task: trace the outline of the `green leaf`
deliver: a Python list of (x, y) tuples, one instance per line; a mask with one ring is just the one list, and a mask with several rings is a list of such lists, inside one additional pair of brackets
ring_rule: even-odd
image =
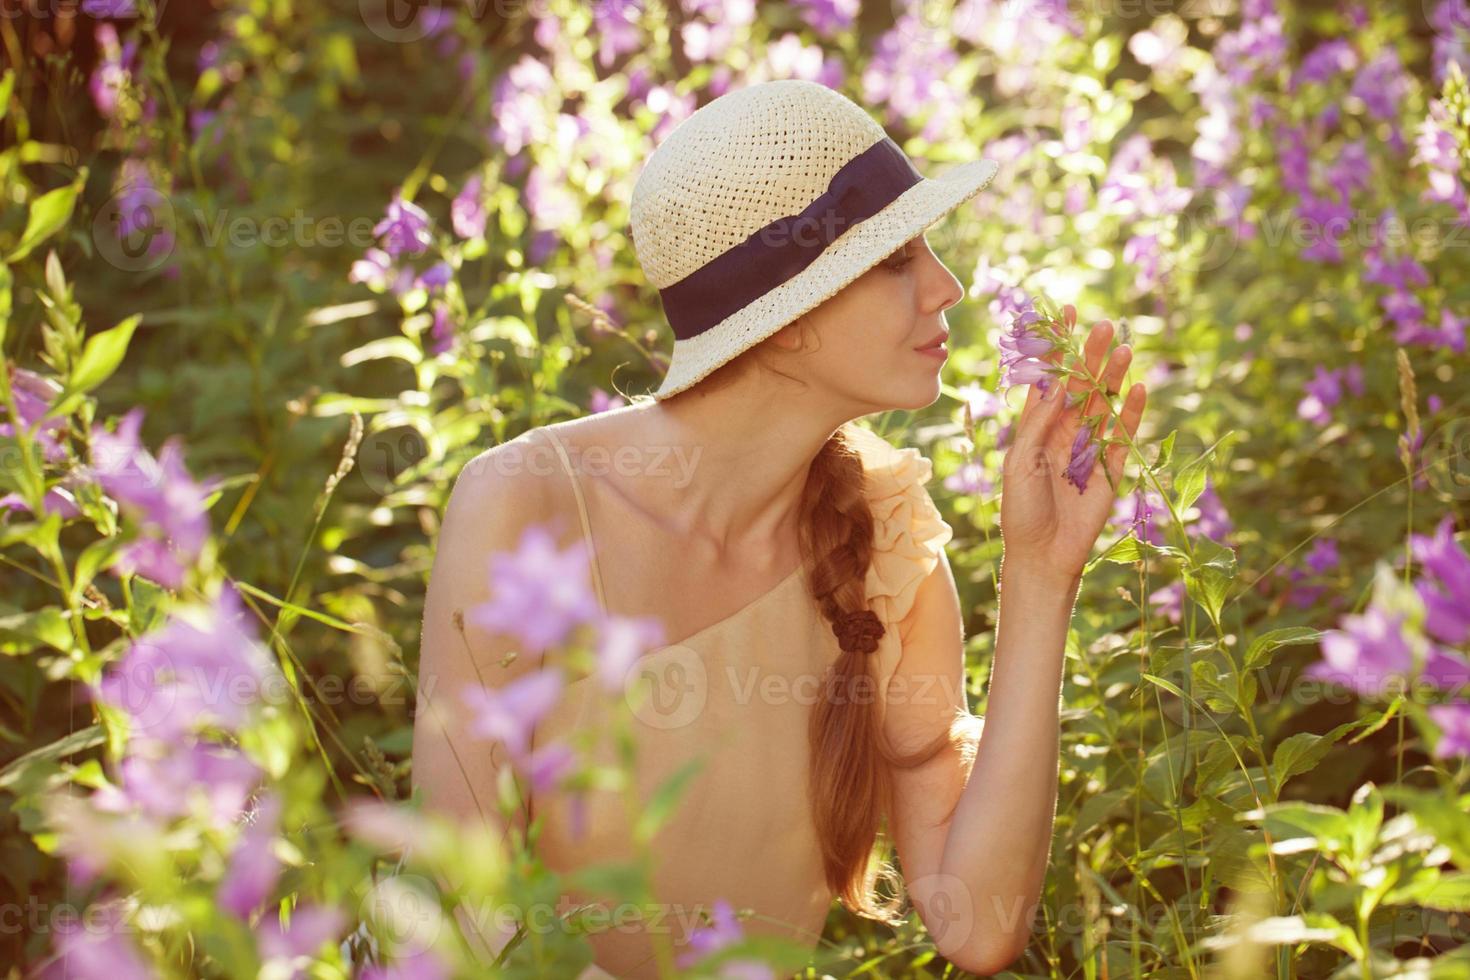
[(1070, 833), (1074, 839), (1085, 837), (1090, 831), (1123, 807), (1132, 795), (1130, 789), (1115, 789), (1098, 793), (1088, 798), (1078, 810)]
[(0, 771), (0, 790), (6, 790), (27, 775), (35, 765), (47, 763), (54, 764), (60, 759), (80, 751), (94, 747), (102, 743), (104, 736), (101, 726), (94, 724), (88, 727), (69, 734), (60, 739), (17, 758)]
[(1207, 478), (1207, 466), (1209, 451), (1187, 464), (1175, 475), (1174, 486), (1176, 501), (1176, 509), (1182, 514), (1191, 507), (1204, 490)]
[(1143, 554), (1138, 541), (1133, 535), (1129, 534), (1116, 542), (1101, 555), (1100, 559), (1122, 564), (1127, 564), (1143, 559)]
[(63, 399), (90, 391), (98, 386), (114, 373), (125, 355), (132, 335), (141, 318), (141, 314), (134, 314), (114, 327), (88, 339), (67, 383), (68, 393)]
[(482, 320), (473, 326), (469, 332), (469, 338), (480, 343), (498, 339), (510, 341), (519, 353), (529, 356), (533, 356), (539, 344), (535, 334), (522, 318), (508, 316), (497, 316)]
[(0, 345), (4, 341), (12, 308), (12, 276), (7, 266), (0, 265)]
[(1470, 872), (1437, 873), (1389, 893), (1384, 899), (1387, 904), (1405, 904), (1412, 903), (1439, 910), (1458, 912), (1470, 912)]
[(1223, 779), (1240, 768), (1241, 754), (1249, 743), (1244, 735), (1231, 734), (1223, 737), (1218, 737), (1210, 742), (1203, 759), (1196, 768), (1196, 791), (1201, 795), (1212, 795), (1224, 788)]
[(339, 358), (343, 367), (350, 367), (365, 361), (388, 358), (399, 358), (411, 364), (418, 364), (422, 359), (422, 350), (405, 336), (389, 336), (375, 340), (346, 352)]
[(64, 613), (58, 608), (49, 606), (36, 610), (0, 617), (0, 652), (9, 655), (28, 653), (44, 645), (67, 653), (72, 647), (72, 636)]
[(31, 203), (25, 229), (17, 246), (7, 257), (6, 262), (13, 263), (25, 258), (39, 245), (65, 226), (72, 216), (76, 200), (85, 180), (87, 171), (84, 167), (72, 183), (45, 193)]
[(1092, 67), (1103, 76), (1107, 75), (1116, 64), (1122, 48), (1123, 37), (1114, 35), (1105, 35), (1094, 42), (1092, 50)]
[[(1246, 819), (1261, 820), (1279, 843), (1295, 839), (1308, 839), (1317, 843), (1319, 849), (1337, 853), (1346, 848), (1351, 834), (1349, 817), (1344, 811), (1330, 806), (1300, 802), (1286, 802), (1267, 805), (1242, 815)], [(1285, 854), (1285, 848), (1276, 852)]]
[(1292, 916), (1271, 916), (1249, 923), (1243, 930), (1242, 938), (1252, 943), (1267, 945), (1293, 945), (1301, 943), (1322, 942), (1335, 944), (1343, 927), (1334, 921), (1334, 926), (1310, 923), (1302, 915)]
[(1270, 654), (1281, 647), (1316, 642), (1323, 636), (1323, 631), (1314, 628), (1297, 626), (1282, 628), (1270, 631), (1254, 639), (1248, 648), (1241, 669), (1249, 670), (1266, 665), (1270, 660)]
[(1197, 457), (1182, 467), (1174, 477), (1173, 486), (1176, 498), (1176, 509), (1181, 515), (1193, 505), (1203, 491), (1207, 481), (1208, 465), (1218, 449), (1240, 437), (1240, 433), (1230, 429)]
[(72, 596), (79, 597), (93, 580), (99, 571), (111, 565), (110, 559), (126, 546), (121, 538), (115, 536), (100, 539), (91, 543), (78, 557), (72, 583)]
[[(1272, 778), (1274, 789), (1278, 795), (1285, 782), (1293, 775), (1308, 771), (1317, 765), (1327, 754), (1333, 745), (1349, 732), (1370, 723), (1373, 718), (1367, 717), (1345, 722), (1322, 734), (1306, 732), (1294, 734), (1282, 740), (1277, 747), (1272, 760)], [(1355, 797), (1354, 813), (1365, 809)], [(1361, 794), (1367, 792), (1366, 785), (1358, 789)], [(1377, 805), (1381, 816), (1382, 805), (1380, 800)]]
[(16, 76), (12, 69), (7, 69), (4, 73), (0, 75), (0, 120), (5, 119), (7, 114)]
[(67, 295), (66, 283), (63, 269), (59, 258), (55, 250), (51, 248), (48, 252), (45, 264), (45, 279), (48, 293), (54, 298), (59, 299)]
[(1156, 675), (1148, 673), (1144, 673), (1140, 676), (1186, 701), (1190, 700), (1183, 690), (1170, 681)]
[(1382, 787), (1382, 793), (1387, 800), (1410, 811), (1418, 823), (1433, 834), (1439, 843), (1448, 848), (1456, 864), (1463, 867), (1470, 866), (1470, 821), (1465, 814), (1470, 811), (1470, 793), (1458, 797), (1437, 790), (1427, 791), (1408, 786), (1391, 784)]
[(1289, 736), (1278, 745), (1272, 757), (1272, 773), (1273, 791), (1278, 796), (1283, 785), (1291, 776), (1311, 770), (1329, 751), (1334, 742), (1325, 736), (1309, 732), (1303, 732)]
[(1196, 539), (1193, 560), (1186, 564), (1184, 571), (1186, 589), (1191, 598), (1205, 608), (1213, 621), (1218, 622), (1227, 593), (1236, 573), (1236, 557), (1233, 549), (1207, 538), (1201, 537)]
[(1172, 458), (1178, 432), (1177, 430), (1173, 430), (1160, 442), (1158, 455), (1154, 465), (1155, 469), (1165, 469)]

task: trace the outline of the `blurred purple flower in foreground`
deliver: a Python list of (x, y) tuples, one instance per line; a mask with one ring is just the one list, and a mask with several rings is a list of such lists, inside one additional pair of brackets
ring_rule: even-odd
[(471, 735), (492, 740), (504, 745), (512, 764), (529, 778), (533, 791), (547, 791), (554, 788), (575, 765), (576, 757), (570, 747), (560, 742), (553, 742), (531, 751), (531, 742), (536, 724), (558, 704), (565, 687), (561, 673), (552, 667), (534, 671), (501, 688), (469, 687), (460, 692), (462, 699), (473, 713), (469, 728)]
[(1455, 702), (1447, 704), (1429, 706), (1426, 710), (1433, 722), (1442, 729), (1442, 735), (1436, 744), (1433, 753), (1436, 757), (1463, 756), (1470, 756), (1470, 702)]
[(137, 15), (136, 0), (82, 0), (81, 8), (83, 13), (95, 19), (110, 18), (129, 18)]
[(486, 229), (487, 215), (481, 199), (482, 179), (477, 175), (468, 180), (459, 193), (451, 202), (451, 224), (455, 234), (464, 239), (482, 238)]
[[(300, 904), (292, 911), (289, 924), (283, 927), (275, 917), (269, 917), (262, 921), (255, 932), (262, 959), (290, 961), (316, 953), (323, 945), (336, 939), (346, 923), (346, 915), (340, 910), (331, 906)], [(293, 965), (288, 976), (294, 979), (303, 975), (302, 968)], [(270, 975), (277, 976), (282, 974), (273, 971)]]
[(962, 494), (989, 494), (994, 488), (994, 481), (981, 463), (974, 460), (967, 460), (961, 467), (944, 479), (943, 486), (947, 489)]
[(469, 620), (489, 631), (515, 636), (533, 653), (563, 644), (574, 629), (599, 617), (600, 609), (589, 585), (589, 556), (584, 542), (579, 541), (560, 551), (548, 527), (534, 524), (523, 531), (515, 551), (492, 554), (489, 564), (491, 599), (468, 612)]
[(714, 952), (742, 939), (743, 934), (732, 907), (726, 899), (720, 898), (714, 901), (711, 910), (711, 924), (698, 926), (690, 934), (686, 951), (682, 953), (678, 961), (679, 966), (688, 967)]
[(42, 980), (152, 980), (156, 975), (127, 936), (135, 928), (125, 922), (115, 904), (87, 906), (85, 916), (58, 916), (53, 924), (56, 931), (53, 941), (57, 957), (39, 975)]
[(277, 668), (255, 638), (238, 595), (227, 585), (213, 607), (202, 613), (202, 622), (176, 613), (164, 626), (139, 638), (101, 680), (97, 698), (128, 714), (134, 735), (174, 742), (203, 722), (236, 731), (249, 721), (252, 712), (263, 699), (268, 684), (280, 676)]
[(140, 812), (152, 820), (165, 822), (191, 814), (202, 804), (209, 825), (222, 830), (238, 820), (250, 795), (262, 778), (264, 772), (238, 750), (191, 741), (185, 746), (152, 742), (132, 745), (121, 763), (121, 785), (100, 788), (92, 799), (99, 811), (114, 813)]
[(389, 287), (398, 271), (391, 256), (380, 248), (373, 247), (366, 250), (364, 257), (355, 261), (351, 267), (348, 277), (349, 282), (365, 284), (374, 289), (383, 290)]
[[(10, 368), (10, 383), (18, 419), (28, 436), (39, 444), (46, 460), (57, 463), (66, 458), (66, 452), (56, 438), (65, 431), (65, 418), (57, 417), (41, 421), (62, 389), (54, 382), (40, 375), (12, 364)], [(16, 437), (15, 427), (9, 422), (0, 422), (0, 436)]]
[(218, 890), (217, 903), (244, 921), (268, 898), (280, 876), (282, 865), (272, 846), (281, 812), (281, 799), (273, 793), (267, 793), (259, 802), (250, 821), (241, 832)]
[(421, 254), (427, 250), (432, 241), (429, 231), (430, 222), (427, 214), (418, 206), (403, 199), (399, 190), (388, 205), (386, 216), (372, 229), (375, 236), (383, 237), (383, 247), (390, 256), (415, 255)]
[(598, 667), (600, 681), (605, 689), (611, 691), (621, 690), (628, 672), (646, 651), (663, 643), (666, 637), (662, 622), (655, 617), (611, 616), (599, 626)]
[[(169, 200), (159, 189), (145, 161), (135, 158), (127, 158), (120, 165), (114, 188), (114, 231), (119, 241), (126, 241), (129, 258), (152, 260), (172, 253), (176, 240), (170, 219), (172, 210)], [(142, 237), (142, 250), (138, 252), (136, 239)]]
[(1447, 515), (1437, 527), (1434, 536), (1411, 535), (1411, 547), (1414, 558), (1421, 564), (1425, 572), (1416, 583), (1416, 590), (1425, 607), (1425, 629), (1437, 641), (1452, 645), (1462, 645), (1470, 641), (1470, 557), (1455, 543), (1452, 519)]
[[(686, 968), (694, 966), (706, 958), (745, 938), (743, 931), (729, 902), (722, 897), (714, 901), (711, 911), (712, 924), (696, 926), (690, 933), (687, 944), (677, 960), (677, 965)], [(717, 972), (709, 975), (726, 980), (775, 980), (775, 974), (769, 965), (752, 959), (734, 959), (721, 964)]]
[(1428, 202), (1448, 204), (1455, 208), (1461, 222), (1470, 224), (1470, 201), (1461, 175), (1462, 169), (1452, 114), (1442, 101), (1434, 100), (1430, 105), (1429, 114), (1420, 125), (1416, 137), (1416, 152), (1410, 163), (1426, 165), (1428, 187), (1421, 193), (1421, 199)]
[(1308, 666), (1304, 675), (1320, 680), (1337, 682), (1364, 697), (1381, 693), (1390, 682), (1406, 680), (1412, 664), (1412, 653), (1403, 632), (1403, 617), (1371, 605), (1364, 614), (1344, 616), (1341, 629), (1330, 631), (1322, 640), (1323, 661)]
[(182, 446), (177, 436), (168, 439), (156, 460), (137, 440), (144, 409), (136, 406), (120, 420), (115, 434), (95, 425), (92, 432), (90, 476), (139, 523), (143, 536), (124, 552), (119, 564), (122, 569), (135, 571), (170, 588), (181, 588), (186, 567), (199, 556), (210, 532), (206, 500), (218, 481), (194, 482), (184, 465)]
[(806, 24), (823, 37), (830, 38), (852, 27), (860, 10), (860, 0), (795, 0), (793, 6)]
[[(1397, 691), (1416, 669), (1416, 650), (1423, 652), (1418, 677), (1437, 690), (1462, 694), (1470, 684), (1470, 660), (1449, 647), (1470, 641), (1470, 620), (1463, 611), (1470, 600), (1470, 558), (1454, 539), (1452, 519), (1447, 516), (1438, 526), (1433, 536), (1411, 535), (1411, 547), (1424, 572), (1411, 590), (1381, 565), (1372, 600), (1363, 614), (1344, 616), (1339, 629), (1327, 632), (1322, 641), (1323, 660), (1308, 667), (1305, 676), (1338, 682), (1362, 696), (1377, 696)], [(1429, 715), (1444, 730), (1435, 748), (1436, 756), (1470, 754), (1470, 735), (1465, 718), (1470, 705), (1457, 701), (1428, 708)], [(1416, 594), (1425, 610), (1422, 634), (1411, 622), (1405, 601), (1411, 604)]]
[(462, 694), (462, 698), (475, 713), (469, 729), (472, 734), (501, 742), (513, 758), (524, 758), (529, 748), (534, 727), (558, 702), (565, 687), (560, 673), (553, 669), (539, 669), (499, 688), (469, 687)]
[(977, 382), (971, 382), (958, 388), (956, 393), (969, 407), (971, 418), (976, 420), (996, 417), (1004, 405), (1004, 400), (996, 393), (984, 388)]
[(416, 285), (428, 291), (441, 290), (447, 286), (453, 279), (453, 269), (446, 261), (439, 261), (432, 265), (417, 277)]

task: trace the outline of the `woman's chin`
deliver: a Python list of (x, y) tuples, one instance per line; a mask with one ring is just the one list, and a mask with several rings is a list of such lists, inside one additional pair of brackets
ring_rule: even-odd
[(890, 386), (890, 403), (893, 410), (915, 411), (928, 407), (938, 400), (942, 392), (942, 378), (939, 371), (934, 371), (929, 377), (913, 381), (903, 386), (902, 390), (895, 390), (899, 386)]

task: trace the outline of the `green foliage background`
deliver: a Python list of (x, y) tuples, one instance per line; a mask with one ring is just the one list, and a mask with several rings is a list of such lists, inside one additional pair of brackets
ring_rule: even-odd
[[(359, 3), (219, 0), (116, 20), (138, 57), (117, 113), (100, 115), (86, 88), (98, 56), (89, 16), (3, 19), (1, 306), (5, 359), (77, 390), (64, 416), (79, 449), (89, 427), (142, 405), (147, 446), (180, 436), (193, 474), (219, 476), (210, 577), (241, 583), (300, 698), (292, 752), (312, 764), (322, 807), (359, 797), (405, 798), (421, 602), (440, 511), (457, 471), (474, 455), (531, 427), (589, 411), (597, 391), (647, 392), (658, 383), (670, 338), (626, 236), (632, 180), (672, 117), (630, 90), (636, 78), (693, 107), (721, 85), (778, 76), (774, 53), (790, 34), (842, 67), (842, 89), (862, 103), (865, 71), (907, 77), (884, 45), (947, 47), (956, 58), (920, 112), (870, 106), (905, 151), (930, 170), (989, 151), (1003, 156), (1003, 177), (929, 236), (971, 295), (948, 313), (955, 337), (945, 397), (925, 411), (873, 417), (874, 428), (935, 460), (934, 497), (957, 534), (949, 549), (966, 613), (972, 706), (983, 715), (996, 602), (998, 494), (948, 480), (972, 462), (997, 477), (1009, 407), (966, 432), (966, 384), (996, 387), (994, 279), (1126, 324), (1150, 389), (1151, 478), (1180, 517), (1150, 546), (1113, 527), (1085, 584), (1067, 654), (1061, 791), (1052, 864), (1035, 941), (1016, 975), (1199, 977), (1213, 964), (1233, 976), (1369, 976), (1429, 956), (1435, 976), (1464, 976), (1467, 829), (1464, 762), (1432, 758), (1413, 701), (1306, 697), (1297, 680), (1322, 631), (1369, 602), (1376, 563), (1402, 561), (1407, 537), (1466, 509), (1464, 349), (1398, 344), (1356, 236), (1336, 264), (1302, 256), (1302, 244), (1272, 233), (1295, 213), (1279, 132), (1242, 122), (1229, 173), (1251, 190), (1246, 237), (1196, 178), (1190, 152), (1207, 112), (1191, 83), (1212, 70), (1244, 13), (1227, 5), (1075, 5), (1080, 32), (1040, 30), (1040, 13), (1015, 18), (1021, 41), (970, 40), (962, 21), (987, 5), (928, 5), (893, 38), (903, 4), (864, 4), (852, 28), (823, 38), (799, 5), (762, 4), (719, 60), (693, 61), (678, 38), (709, 11), (657, 4), (632, 14), (639, 45), (603, 62), (592, 7), (454, 8), (437, 36), (400, 42)], [(97, 786), (117, 745), (83, 693), (99, 671), (179, 600), (142, 579), (102, 575), (121, 527), (95, 495), (78, 521), (47, 522), (15, 509), (0, 527), (5, 586), (0, 598), (0, 901), (15, 909), (68, 895), (41, 802), (61, 785)], [(1463, 168), (1467, 144), (1464, 82), (1435, 80), (1429, 5), (1336, 6), (1283, 4), (1286, 67), (1242, 79), (1239, 93), (1304, 122), (1336, 103), (1343, 115), (1311, 149), (1325, 165), (1357, 138), (1368, 146), (1372, 179), (1351, 201), (1370, 224), (1388, 208), (1437, 232), (1405, 247), (1431, 275), (1418, 294), (1432, 315), (1470, 307), (1466, 230), (1447, 205), (1425, 200), (1426, 170), (1410, 156), (1432, 99), (1448, 105)], [(435, 219), (434, 255), (451, 264), (452, 352), (431, 352), (431, 298), (416, 290), (401, 297), (348, 280), (389, 200), (399, 190)], [(1289, 72), (1322, 39), (1349, 38), (1366, 59), (1391, 47), (1406, 66), (1399, 121), (1377, 120), (1348, 90), (1352, 77), (1290, 91)], [(896, 933), (832, 910), (821, 969), (895, 976), (941, 972), (917, 918)], [(168, 204), (174, 243), (162, 265), (120, 268), (106, 219), (126, 160), (142, 161)], [(1119, 150), (1136, 133), (1149, 141), (1143, 184), (1195, 190), (1186, 208), (1132, 215), (1098, 198)], [(1297, 413), (1314, 368), (1362, 367), (1365, 387), (1321, 426)], [(342, 850), (291, 885), (349, 905), (369, 857)], [(229, 942), (182, 953), (176, 938), (148, 947), (177, 975), (238, 975)], [(482, 241), (450, 235), (450, 200), (478, 174), (490, 223)], [(1300, 604), (1287, 577), (1319, 537), (1336, 540), (1342, 559)], [(1141, 64), (1129, 38), (1165, 22), (1184, 31), (1183, 52), (1166, 68)], [(506, 149), (504, 85), (521, 85), (539, 123), (524, 149)], [(46, 929), (0, 934), (0, 961), (34, 965), (48, 955)], [(1145, 285), (1123, 249), (1136, 235), (1158, 236), (1160, 275)], [(16, 440), (5, 439), (4, 492), (32, 492)], [(1178, 580), (1188, 589), (1177, 624), (1147, 599)], [(1204, 492), (1230, 515), (1219, 541), (1200, 532)], [(1243, 910), (1279, 917), (1273, 934), (1244, 944)], [(1069, 110), (1091, 122), (1079, 147), (1064, 132)], [(91, 588), (60, 588), (85, 555)], [(1400, 455), (1404, 437), (1424, 436), (1418, 456)], [(349, 972), (352, 950), (321, 975)]]

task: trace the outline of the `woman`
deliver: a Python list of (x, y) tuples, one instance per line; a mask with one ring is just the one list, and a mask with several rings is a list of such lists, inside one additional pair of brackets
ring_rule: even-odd
[[(743, 929), (816, 943), (834, 895), (859, 914), (887, 920), (895, 909), (875, 899), (869, 855), (884, 820), (901, 862), (904, 884), (942, 955), (979, 974), (1001, 969), (1024, 950), (1046, 867), (1056, 795), (1059, 691), (1065, 636), (1083, 565), (1111, 510), (1124, 450), (1110, 446), (1081, 493), (1065, 475), (1080, 416), (1104, 411), (1100, 395), (1071, 400), (1030, 389), (1004, 463), (1002, 603), (983, 739), (964, 695), (962, 612), (943, 546), (952, 536), (924, 488), (932, 467), (915, 449), (897, 449), (853, 421), (883, 410), (924, 408), (939, 397), (946, 310), (964, 297), (960, 284), (932, 252), (923, 232), (986, 186), (997, 168), (984, 159), (926, 180), (860, 106), (818, 84), (780, 80), (733, 91), (711, 102), (670, 133), (640, 173), (631, 209), (634, 244), (677, 338), (669, 371), (657, 392), (619, 410), (535, 429), (478, 456), (459, 477), (446, 511), (425, 609), (413, 773), (430, 806), (479, 826), (504, 753), (465, 750), (464, 718), (450, 695), (466, 684), (501, 686), (542, 665), (537, 655), (500, 662), (514, 641), (464, 625), (463, 611), (487, 600), (486, 553), (513, 548), (526, 525), (552, 522), (565, 544), (584, 543), (601, 611), (659, 618), (666, 642), (640, 659), (639, 669), (680, 697), (637, 709), (638, 792), (648, 794), (692, 758), (704, 764), (655, 840), (653, 883), (663, 921), (593, 934), (597, 976), (654, 977), (661, 934), (682, 942), (689, 911), (722, 899), (756, 914)], [(532, 798), (516, 820), (540, 825), (537, 851), (562, 872), (633, 854), (621, 798), (594, 792), (581, 810), (555, 794)], [(605, 706), (581, 680), (534, 731), (540, 745), (597, 722)], [(1101, 322), (1084, 345), (1087, 372), (1116, 393), (1132, 357)], [(1132, 437), (1145, 404), (1143, 386), (1131, 387), (1117, 424)]]

